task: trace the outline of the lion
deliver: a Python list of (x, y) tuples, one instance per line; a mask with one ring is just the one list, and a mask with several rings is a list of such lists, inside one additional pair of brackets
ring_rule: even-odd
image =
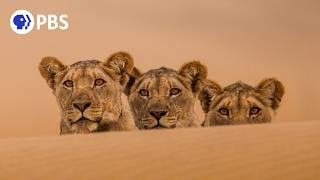
[(134, 117), (136, 126), (140, 129), (178, 128), (183, 127), (200, 127), (201, 123), (198, 118), (194, 110), (194, 105), (198, 94), (201, 88), (203, 82), (207, 76), (207, 68), (198, 61), (193, 61), (183, 65), (178, 71), (164, 67), (157, 69), (150, 70), (146, 73), (142, 73), (135, 67), (127, 85), (126, 91), (131, 109)]
[(90, 60), (80, 61), (68, 66), (64, 64), (55, 57), (44, 57), (39, 66), (39, 70), (42, 76), (47, 82), (50, 88), (52, 89), (58, 103), (61, 113), (60, 134), (81, 133), (90, 133), (107, 131), (128, 130), (132, 130), (136, 129), (127, 99), (123, 94), (123, 91), (133, 67), (133, 59), (130, 54), (123, 52), (118, 52), (113, 54), (103, 62), (96, 60)]
[(266, 123), (271, 121), (277, 109), (279, 108), (281, 100), (285, 92), (283, 84), (275, 78), (269, 78), (262, 81), (255, 87), (253, 87), (240, 81), (223, 88), (215, 82), (207, 80), (201, 90), (198, 97), (201, 103), (202, 108), (206, 115), (203, 125), (205, 126), (226, 125), (245, 124)]

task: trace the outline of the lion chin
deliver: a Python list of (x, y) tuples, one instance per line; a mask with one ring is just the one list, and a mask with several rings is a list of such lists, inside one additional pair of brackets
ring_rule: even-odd
[(100, 122), (94, 121), (93, 121), (84, 117), (81, 117), (79, 120), (71, 124), (71, 129), (72, 133), (91, 133), (96, 132), (98, 131), (99, 123)]
[(163, 125), (159, 124), (157, 125), (156, 125), (150, 128), (146, 127), (146, 129), (160, 129), (164, 128), (169, 129), (176, 128), (176, 125), (175, 124), (168, 126)]

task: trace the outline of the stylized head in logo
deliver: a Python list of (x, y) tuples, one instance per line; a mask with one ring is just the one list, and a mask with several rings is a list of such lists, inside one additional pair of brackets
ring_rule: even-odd
[(18, 34), (26, 34), (30, 32), (33, 29), (34, 25), (34, 19), (32, 15), (29, 11), (23, 10), (16, 10), (12, 15), (10, 19), (10, 25), (12, 29), (12, 30)]

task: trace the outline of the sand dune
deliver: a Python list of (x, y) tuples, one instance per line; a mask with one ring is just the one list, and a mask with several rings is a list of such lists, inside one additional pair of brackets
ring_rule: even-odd
[(104, 179), (108, 178), (113, 179), (233, 179), (316, 179), (320, 177), (320, 122), (312, 122), (300, 123), (281, 123), (262, 125), (250, 125), (197, 129), (187, 129), (107, 133), (91, 135), (79, 135), (15, 139), (0, 139), (0, 179)]

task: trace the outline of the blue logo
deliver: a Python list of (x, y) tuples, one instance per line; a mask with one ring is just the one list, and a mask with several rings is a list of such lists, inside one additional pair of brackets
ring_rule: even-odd
[(18, 34), (26, 34), (30, 32), (33, 29), (34, 25), (34, 20), (33, 16), (29, 11), (23, 10), (16, 10), (12, 15), (10, 19), (10, 25), (13, 31), (17, 33)]
[[(18, 14), (20, 15), (16, 15), (13, 20), (14, 24), (16, 25), (17, 29), (28, 29), (29, 25), (30, 27), (30, 21), (31, 23), (30, 17), (28, 15), (22, 16), (24, 15)], [(25, 19), (25, 16), (26, 16), (27, 19)]]

